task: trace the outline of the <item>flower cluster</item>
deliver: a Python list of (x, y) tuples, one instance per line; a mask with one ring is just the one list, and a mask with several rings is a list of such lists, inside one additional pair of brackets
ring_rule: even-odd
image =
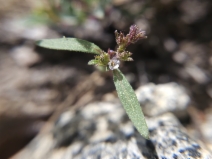
[(89, 64), (100, 66), (103, 66), (110, 69), (111, 70), (118, 69), (119, 65), (120, 65), (120, 61), (133, 61), (133, 59), (131, 57), (132, 53), (128, 51), (126, 51), (126, 49), (129, 45), (134, 43), (141, 39), (142, 39), (146, 38), (145, 31), (141, 31), (136, 25), (131, 25), (129, 33), (125, 36), (122, 32), (118, 33), (119, 32), (115, 31), (116, 41), (118, 45), (118, 49), (116, 51), (108, 49), (108, 51), (106, 52), (102, 51), (100, 55), (95, 56), (95, 59), (90, 61)]
[(147, 38), (145, 34), (145, 31), (143, 31), (139, 30), (139, 29), (136, 25), (132, 25), (130, 28), (130, 29), (129, 33), (125, 36), (122, 32), (118, 33), (119, 32), (115, 31), (116, 41), (119, 46), (120, 47), (116, 50), (119, 52), (125, 51), (125, 50), (129, 45), (134, 43), (141, 39), (143, 39)]

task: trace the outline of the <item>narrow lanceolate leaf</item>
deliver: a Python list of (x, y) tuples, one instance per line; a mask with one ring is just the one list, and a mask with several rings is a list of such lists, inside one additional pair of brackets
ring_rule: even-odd
[(121, 102), (126, 112), (133, 123), (134, 125), (142, 136), (147, 139), (149, 139), (149, 133), (147, 125), (140, 105), (134, 91), (129, 83), (125, 77), (118, 68), (117, 70), (113, 70), (113, 77), (116, 89)]
[(46, 39), (38, 41), (37, 44), (38, 46), (51, 49), (62, 50), (75, 51), (87, 53), (99, 54), (101, 53), (101, 49), (96, 45), (90, 42), (83, 40), (75, 38), (68, 38), (62, 37), (64, 38), (54, 39)]

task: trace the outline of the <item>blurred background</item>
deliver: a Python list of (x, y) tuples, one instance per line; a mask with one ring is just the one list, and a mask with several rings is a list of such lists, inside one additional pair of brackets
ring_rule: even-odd
[(212, 77), (212, 1), (206, 1), (195, 0), (82, 0), (0, 0), (0, 123), (0, 158), (5, 159), (14, 155), (23, 148), (38, 134), (48, 128), (48, 123), (54, 122), (62, 111), (73, 107), (77, 108), (94, 101), (103, 101), (109, 93), (116, 97), (115, 89), (110, 72), (100, 72), (95, 67), (86, 65), (88, 61), (93, 58), (93, 55), (73, 52), (49, 50), (37, 47), (34, 41), (46, 38), (73, 37), (84, 39), (94, 43), (104, 50), (116, 48), (114, 32), (116, 30), (128, 33), (129, 27), (134, 24), (146, 32), (148, 38), (140, 41), (128, 48), (133, 54), (134, 62), (125, 62), (121, 69), (135, 89), (150, 82), (157, 84), (165, 84), (173, 81), (184, 87), (191, 99), (190, 104), (187, 109), (189, 113), (180, 121), (190, 133), (196, 134), (201, 140), (209, 145), (212, 145), (212, 130), (208, 129), (212, 123), (212, 85), (211, 81)]

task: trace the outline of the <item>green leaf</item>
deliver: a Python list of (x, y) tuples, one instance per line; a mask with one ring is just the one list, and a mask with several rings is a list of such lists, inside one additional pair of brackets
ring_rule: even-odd
[(94, 60), (90, 60), (88, 63), (88, 65), (96, 65), (98, 62), (98, 60), (92, 59)]
[(99, 54), (101, 53), (101, 49), (96, 45), (90, 42), (83, 40), (75, 38), (68, 38), (62, 37), (64, 38), (54, 39), (46, 39), (38, 41), (37, 44), (38, 46), (51, 49), (62, 50), (76, 51), (81, 52), (88, 53)]
[(104, 72), (109, 71), (108, 67), (104, 66), (98, 66), (96, 67), (99, 71)]
[(133, 123), (134, 125), (142, 136), (147, 139), (149, 139), (149, 133), (147, 125), (140, 105), (134, 91), (129, 83), (125, 77), (118, 68), (117, 70), (113, 70), (113, 78), (116, 89), (121, 102), (126, 112)]

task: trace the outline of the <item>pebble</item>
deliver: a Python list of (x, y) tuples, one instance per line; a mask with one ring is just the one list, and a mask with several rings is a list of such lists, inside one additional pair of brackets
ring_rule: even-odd
[(179, 116), (183, 116), (185, 113), (188, 106), (190, 102), (190, 98), (183, 87), (176, 83), (159, 84), (157, 85), (150, 83), (148, 84), (140, 87), (136, 90), (136, 94), (139, 101), (142, 107), (144, 113), (149, 116), (155, 116), (168, 112), (172, 112), (176, 115)]

